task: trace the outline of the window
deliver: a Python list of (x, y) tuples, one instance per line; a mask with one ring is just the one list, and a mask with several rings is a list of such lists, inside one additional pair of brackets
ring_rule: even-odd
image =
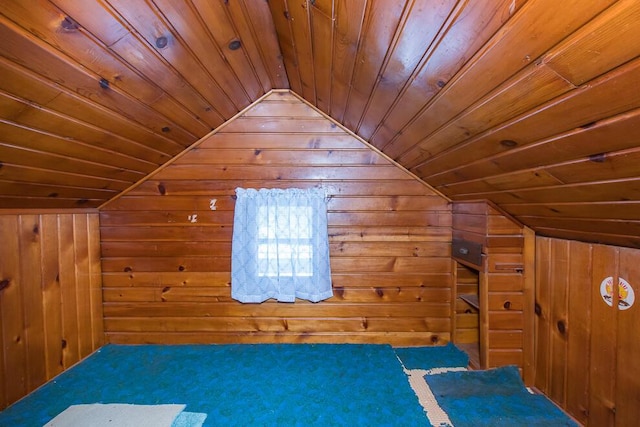
[(326, 198), (322, 190), (280, 189), (238, 189), (234, 219), (232, 250), (232, 297), (242, 302), (260, 302), (273, 297), (281, 301), (293, 302), (298, 297), (316, 302), (332, 296), (327, 225)]
[(312, 218), (313, 210), (308, 206), (259, 206), (258, 215), (264, 220), (259, 223), (258, 232), (258, 275), (271, 277), (282, 276), (293, 277), (294, 273), (299, 277), (309, 277), (313, 275)]

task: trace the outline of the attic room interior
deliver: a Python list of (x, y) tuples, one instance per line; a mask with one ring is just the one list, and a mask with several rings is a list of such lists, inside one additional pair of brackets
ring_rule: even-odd
[[(468, 354), (470, 368), (481, 370), (515, 365), (524, 384), (547, 397), (579, 424), (587, 426), (632, 426), (640, 417), (640, 315), (634, 301), (640, 285), (640, 3), (634, 0), (49, 0), (5, 0), (0, 3), (0, 225), (0, 412), (100, 350), (122, 345), (251, 344), (385, 344), (396, 348), (457, 346)], [(331, 297), (318, 301), (242, 303), (232, 296), (232, 241), (238, 189), (301, 189), (325, 194)]]

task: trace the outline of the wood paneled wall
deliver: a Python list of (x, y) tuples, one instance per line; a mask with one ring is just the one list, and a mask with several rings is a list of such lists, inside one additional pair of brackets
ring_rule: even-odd
[[(638, 361), (640, 357), (640, 305), (637, 300), (640, 292), (640, 250), (628, 248), (583, 243), (575, 241), (537, 237), (537, 313), (536, 386), (586, 426), (635, 426), (640, 418), (640, 365)], [(605, 303), (600, 292), (601, 282), (610, 276), (616, 284), (620, 277), (630, 284), (636, 296), (636, 304), (625, 310), (617, 309), (617, 294), (611, 307)]]
[[(101, 208), (105, 330), (110, 343), (257, 342), (365, 342), (410, 345), (442, 343), (451, 338), (451, 213), (448, 201), (288, 91), (273, 92), (133, 190)], [(334, 297), (324, 302), (242, 304), (230, 298), (230, 257), (235, 188), (323, 187), (329, 196), (329, 230)]]
[[(458, 297), (455, 303), (455, 331), (454, 342), (457, 344), (474, 344), (479, 345), (479, 315), (477, 305), (468, 303)], [(478, 271), (456, 262), (455, 264), (456, 270), (456, 295), (474, 296), (478, 299), (479, 291), (479, 276)], [(476, 351), (478, 353), (479, 347)]]
[(103, 327), (100, 266), (98, 212), (35, 214), (28, 213), (12, 214), (0, 212), (0, 232), (3, 242), (0, 246), (0, 409), (20, 398), (90, 354), (104, 343)]
[[(516, 365), (521, 368), (525, 382), (530, 385), (533, 381), (534, 364), (533, 357), (534, 333), (534, 279), (533, 275), (535, 270), (534, 251), (535, 240), (533, 232), (512, 219), (494, 206), (484, 201), (453, 202), (453, 228), (454, 250), (452, 254), (456, 261), (479, 271), (478, 290), (480, 353), (480, 367), (485, 368), (507, 365)], [(480, 256), (475, 259), (472, 255), (474, 244), (481, 245)]]

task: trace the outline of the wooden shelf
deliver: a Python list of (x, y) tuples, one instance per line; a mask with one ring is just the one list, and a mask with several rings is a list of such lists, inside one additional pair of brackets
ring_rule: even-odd
[(476, 309), (479, 310), (479, 296), (474, 294), (459, 294), (458, 297)]

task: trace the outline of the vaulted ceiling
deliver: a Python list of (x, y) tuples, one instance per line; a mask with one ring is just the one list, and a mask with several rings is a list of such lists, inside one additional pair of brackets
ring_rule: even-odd
[(640, 2), (632, 0), (268, 0), (2, 0), (0, 10), (0, 208), (64, 208), (97, 207), (140, 180), (271, 90), (288, 88), (453, 200), (489, 199), (541, 234), (640, 247)]

